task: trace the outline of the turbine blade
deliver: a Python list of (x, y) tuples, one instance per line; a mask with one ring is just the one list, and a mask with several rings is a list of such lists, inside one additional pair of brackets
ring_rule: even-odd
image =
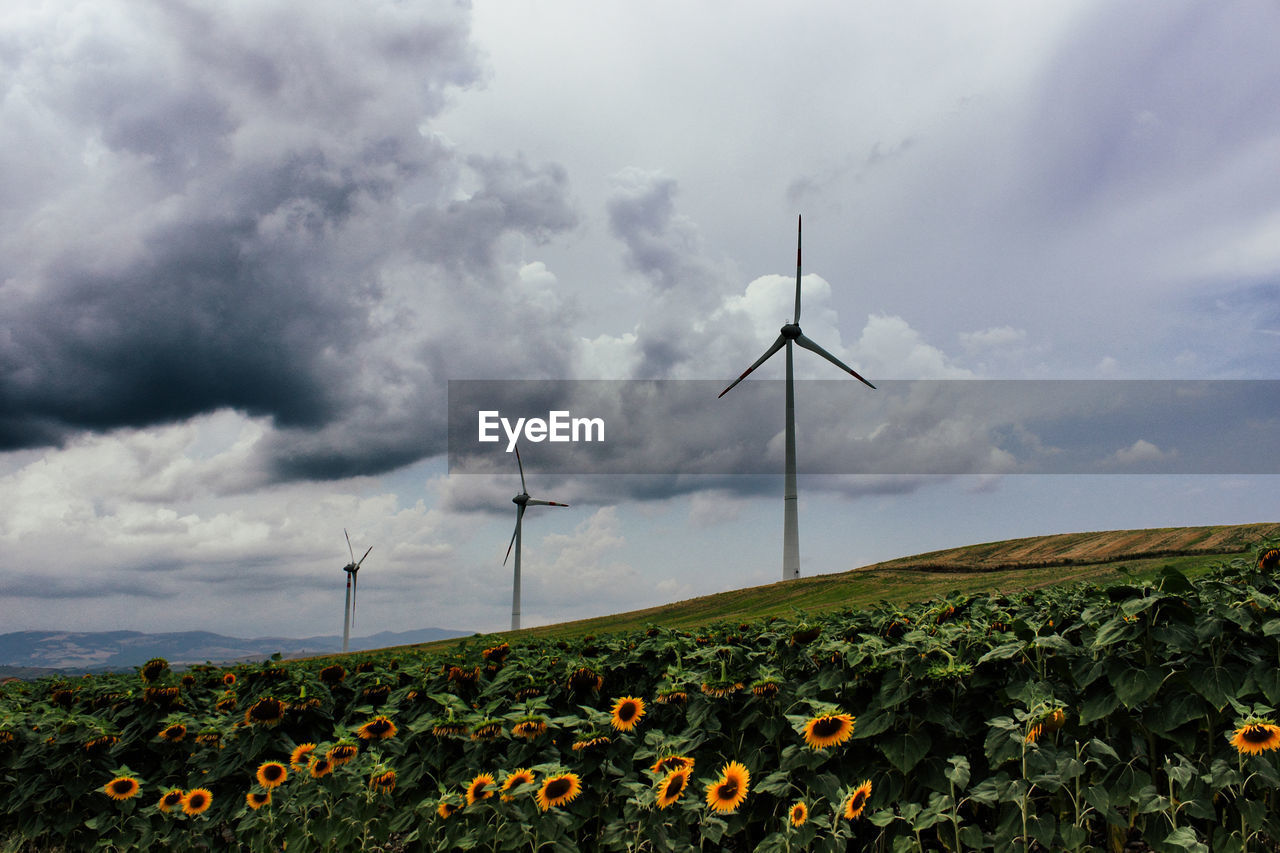
[(527, 501), (527, 505), (542, 505), (551, 506), (568, 507), (568, 504), (553, 501), (533, 499), (532, 498)]
[(718, 395), (718, 398), (723, 396), (730, 390), (749, 375), (753, 371), (784, 346), (786, 342), (786, 338), (780, 334), (779, 336), (770, 348), (753, 364), (739, 377)]
[(511, 550), (514, 544), (521, 525), (521, 521), (524, 511), (524, 506), (519, 506), (517, 510), (517, 518), (516, 523), (503, 563), (505, 565), (510, 556)]
[(798, 217), (797, 248), (797, 265), (794, 318), (793, 323), (798, 325), (801, 312), (801, 235), (802, 217)]
[(523, 471), (522, 463), (519, 452), (518, 445), (516, 443), (515, 448), (520, 473), (522, 488), (522, 494), (528, 494)]
[(801, 333), (795, 340), (797, 344), (821, 356), (870, 387), (874, 389), (875, 386), (851, 368), (846, 365), (806, 336)]
[(344, 527), (344, 535), (347, 540), (352, 563), (356, 562), (354, 561), (354, 555), (349, 536), (346, 529)]
[(368, 556), (371, 551), (373, 546), (370, 546), (366, 553), (362, 556), (361, 560), (356, 563), (357, 571), (362, 564), (364, 560)]

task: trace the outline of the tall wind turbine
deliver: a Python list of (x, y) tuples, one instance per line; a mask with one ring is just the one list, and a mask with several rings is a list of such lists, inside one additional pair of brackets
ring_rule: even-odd
[(344, 607), (344, 620), (342, 652), (348, 652), (350, 627), (354, 620), (355, 604), (355, 591), (358, 572), (364, 560), (372, 550), (371, 545), (359, 561), (355, 560), (348, 532), (343, 528), (348, 543), (351, 560), (352, 561), (342, 568), (347, 575), (346, 588), (346, 601)]
[(777, 352), (785, 347), (786, 353), (785, 382), (785, 472), (784, 495), (784, 533), (782, 571), (782, 580), (799, 578), (799, 554), (793, 372), (793, 343), (814, 352), (873, 389), (874, 385), (802, 333), (799, 323), (801, 311), (801, 233), (802, 219), (798, 217), (797, 246), (797, 265), (794, 316), (793, 322), (781, 326), (780, 335), (766, 352), (718, 396), (721, 397)]
[(521, 478), (522, 492), (511, 499), (517, 507), (515, 528), (503, 565), (510, 557), (513, 545), (515, 552), (513, 592), (513, 604), (511, 626), (512, 631), (520, 629), (521, 561), (522, 520), (527, 506), (540, 505), (564, 507), (568, 504), (531, 498), (527, 490), (522, 464), (517, 444), (515, 448)]

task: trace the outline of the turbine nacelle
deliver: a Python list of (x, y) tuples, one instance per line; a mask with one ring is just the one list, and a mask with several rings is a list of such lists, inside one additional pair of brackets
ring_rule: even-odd
[(780, 335), (787, 340), (795, 340), (802, 335), (801, 329), (797, 322), (783, 325), (780, 330)]

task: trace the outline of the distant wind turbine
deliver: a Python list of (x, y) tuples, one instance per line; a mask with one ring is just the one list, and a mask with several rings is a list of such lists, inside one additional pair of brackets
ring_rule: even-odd
[(512, 631), (520, 629), (521, 603), (521, 554), (522, 520), (527, 506), (540, 505), (566, 507), (568, 504), (531, 498), (527, 490), (522, 464), (517, 444), (515, 448), (521, 478), (522, 492), (512, 499), (517, 508), (515, 528), (503, 565), (509, 560), (513, 546), (515, 553), (513, 591), (513, 604), (511, 626)]
[(793, 342), (824, 358), (873, 389), (874, 385), (802, 333), (799, 323), (801, 311), (801, 232), (802, 220), (798, 217), (797, 242), (797, 266), (795, 294), (794, 321), (782, 326), (779, 336), (767, 351), (736, 380), (720, 393), (720, 398), (783, 347), (786, 351), (785, 386), (786, 399), (785, 414), (784, 540), (783, 545), (782, 580), (799, 578), (799, 554), (795, 433), (793, 364)]
[(346, 601), (344, 607), (344, 621), (342, 651), (348, 652), (350, 628), (354, 622), (355, 608), (355, 592), (358, 572), (364, 560), (372, 550), (371, 545), (359, 561), (355, 560), (348, 532), (343, 528), (348, 543), (351, 560), (352, 561), (342, 568), (347, 575), (346, 590)]

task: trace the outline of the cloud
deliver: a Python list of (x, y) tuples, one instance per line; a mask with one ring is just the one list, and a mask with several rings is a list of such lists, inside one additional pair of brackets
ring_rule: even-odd
[(1177, 456), (1176, 451), (1165, 451), (1145, 439), (1138, 439), (1132, 445), (1118, 450), (1108, 458), (1108, 462), (1121, 467), (1129, 467), (1151, 463), (1160, 463), (1171, 459)]
[[(262, 466), (278, 479), (324, 479), (391, 470), (438, 451), (431, 428), (447, 376), (488, 365), (517, 376), (532, 362), (561, 373), (575, 349), (542, 321), (570, 309), (530, 289), (505, 252), (509, 234), (541, 243), (577, 224), (563, 167), (506, 155), (468, 156), (428, 129), (451, 95), (483, 79), (465, 8), (376, 3), (355, 12), (340, 2), (311, 3), (305, 16), (280, 3), (228, 8), (217, 4), (55, 4), (6, 21), (9, 98), (5, 99), (0, 169), (7, 185), (0, 329), (0, 450), (65, 443), (79, 432), (157, 426), (228, 408), (265, 421), (271, 432), (258, 445)], [(522, 331), (520, 345), (481, 346), (478, 333), (513, 342)]]

